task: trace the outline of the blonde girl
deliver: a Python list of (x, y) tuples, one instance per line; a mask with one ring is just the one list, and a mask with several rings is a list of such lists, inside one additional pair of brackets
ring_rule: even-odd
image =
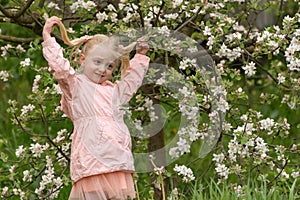
[[(86, 36), (70, 41), (63, 26), (60, 18), (54, 16), (48, 19), (44, 25), (43, 34), (43, 54), (49, 65), (51, 73), (53, 74), (60, 86), (62, 91), (61, 105), (64, 112), (72, 121), (74, 126), (74, 130), (72, 136), (71, 159), (70, 167), (73, 184), (69, 199), (72, 200), (98, 200), (135, 198), (134, 186), (132, 176), (134, 169), (133, 157), (131, 149), (131, 140), (129, 131), (123, 120), (122, 113), (120, 107), (129, 101), (141, 84), (149, 64), (149, 58), (145, 55), (149, 48), (148, 44), (144, 42), (136, 42), (136, 55), (129, 62), (129, 54), (135, 44), (125, 47), (121, 47), (117, 45), (115, 40), (110, 37), (100, 34), (93, 36)], [(61, 47), (51, 35), (55, 26), (60, 26), (61, 31), (64, 42), (70, 46), (79, 46), (83, 44), (79, 60), (83, 71), (81, 74), (77, 74), (71, 66), (69, 60), (63, 57), (63, 52)], [(121, 80), (112, 83), (110, 80), (120, 61), (122, 68)]]

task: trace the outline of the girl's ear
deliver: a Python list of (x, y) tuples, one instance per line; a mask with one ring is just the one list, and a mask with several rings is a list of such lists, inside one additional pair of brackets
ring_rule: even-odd
[(80, 64), (82, 65), (85, 59), (85, 55), (81, 53), (80, 56)]

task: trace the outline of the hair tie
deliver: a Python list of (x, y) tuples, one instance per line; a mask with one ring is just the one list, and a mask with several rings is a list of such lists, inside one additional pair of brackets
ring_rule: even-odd
[(84, 41), (86, 42), (91, 39), (93, 38), (93, 36), (85, 35), (79, 38), (82, 40), (86, 40)]

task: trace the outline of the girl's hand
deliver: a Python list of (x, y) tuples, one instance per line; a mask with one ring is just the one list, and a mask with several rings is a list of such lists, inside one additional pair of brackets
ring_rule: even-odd
[(136, 53), (144, 55), (146, 55), (147, 51), (148, 53), (149, 47), (148, 42), (146, 41), (141, 40), (143, 39), (138, 39), (136, 45)]
[(55, 16), (54, 16), (52, 17), (51, 17), (47, 19), (43, 29), (43, 37), (44, 41), (50, 38), (55, 26), (59, 24), (61, 22), (61, 18), (59, 18)]

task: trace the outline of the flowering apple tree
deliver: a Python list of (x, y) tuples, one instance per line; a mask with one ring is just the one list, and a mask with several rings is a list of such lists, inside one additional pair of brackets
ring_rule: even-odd
[[(48, 70), (48, 66), (41, 53), (41, 31), (46, 19), (53, 15), (61, 17), (71, 38), (100, 33), (118, 36), (122, 42), (134, 41), (141, 36), (149, 42), (151, 63), (142, 86), (129, 104), (124, 106), (125, 121), (131, 131), (136, 165), (136, 189), (140, 197), (158, 199), (179, 199), (189, 195), (189, 187), (199, 181), (214, 179), (219, 184), (227, 184), (242, 195), (250, 178), (266, 183), (269, 188), (285, 191), (283, 183), (291, 184), (300, 177), (299, 155), (300, 142), (297, 134), (299, 129), (300, 49), (300, 4), (297, 0), (270, 1), (252, 0), (210, 0), (206, 1), (192, 0), (155, 0), (151, 1), (127, 0), (89, 1), (91, 0), (39, 1), (28, 0), (25, 2), (0, 0), (0, 16), (0, 87), (3, 98), (1, 113), (3, 129), (0, 135), (0, 191), (1, 199), (60, 199), (67, 198), (71, 183), (69, 175), (70, 148), (72, 137), (72, 123), (62, 112), (60, 104), (61, 91), (57, 83)], [(59, 31), (55, 30), (53, 35), (64, 48), (65, 57), (69, 57), (75, 69), (79, 67), (76, 61), (76, 53), (61, 42)]]

